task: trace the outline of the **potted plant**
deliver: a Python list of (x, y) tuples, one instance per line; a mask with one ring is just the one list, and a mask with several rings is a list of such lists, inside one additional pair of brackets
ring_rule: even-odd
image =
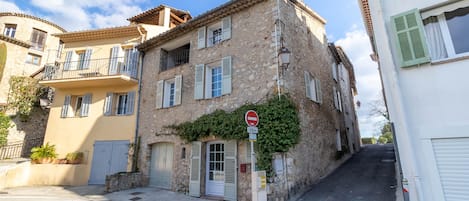
[(84, 156), (83, 152), (71, 152), (73, 153), (68, 153), (66, 156), (67, 163), (70, 164), (80, 164), (83, 160)]
[(48, 163), (52, 163), (57, 156), (56, 150), (55, 149), (55, 145), (49, 145), (49, 143), (46, 143), (45, 145), (38, 147), (36, 147), (32, 148), (31, 153), (32, 153), (30, 157), (31, 158), (33, 162), (41, 164)]

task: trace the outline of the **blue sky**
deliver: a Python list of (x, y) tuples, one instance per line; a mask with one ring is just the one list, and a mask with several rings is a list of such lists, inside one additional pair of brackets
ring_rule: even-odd
[[(217, 6), (228, 0), (198, 0), (194, 1), (178, 0), (81, 0), (77, 1), (73, 0), (0, 0), (0, 12), (22, 12), (37, 16), (52, 21), (70, 31), (116, 26), (129, 24), (126, 19), (148, 9), (164, 4), (180, 9), (189, 11), (194, 17)], [(383, 120), (369, 115), (370, 105), (373, 102), (380, 99), (380, 90), (381, 88), (376, 63), (372, 62), (369, 56), (371, 52), (369, 41), (364, 28), (357, 0), (334, 0), (330, 1), (304, 0), (307, 5), (327, 20), (326, 29), (329, 41), (342, 46), (354, 64), (359, 94), (356, 98), (362, 103), (358, 111), (361, 132), (362, 136), (370, 136), (376, 133), (379, 129), (377, 123)]]

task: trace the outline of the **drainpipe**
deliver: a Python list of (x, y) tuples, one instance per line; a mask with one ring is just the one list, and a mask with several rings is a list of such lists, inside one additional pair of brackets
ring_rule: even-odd
[(278, 49), (279, 51), (278, 45), (278, 41), (277, 37), (278, 37), (277, 29), (278, 23), (280, 19), (280, 11), (279, 6), (280, 0), (277, 0), (277, 18), (275, 22), (275, 28), (274, 28), (276, 40), (275, 41), (275, 52), (277, 55), (277, 66), (276, 70), (277, 76), (277, 85), (278, 97), (280, 101), (281, 95), (280, 78), (278, 56)]
[(141, 96), (142, 81), (143, 73), (143, 62), (145, 53), (143, 52), (142, 52), (139, 58), (139, 74), (140, 72), (138, 83), (138, 94), (136, 119), (136, 123), (134, 141), (134, 152), (133, 156), (132, 167), (131, 168), (132, 172), (136, 172), (137, 170), (138, 150), (137, 147), (139, 126), (140, 112), (140, 106), (141, 100), (140, 102)]

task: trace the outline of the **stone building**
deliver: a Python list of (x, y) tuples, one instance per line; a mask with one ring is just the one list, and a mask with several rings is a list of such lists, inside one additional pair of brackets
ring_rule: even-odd
[(28, 76), (39, 70), (44, 64), (53, 62), (59, 56), (57, 53), (60, 45), (59, 38), (52, 35), (66, 32), (63, 28), (51, 22), (31, 15), (16, 13), (5, 13), (0, 13), (0, 48), (2, 51), (6, 50), (6, 63), (0, 69), (0, 105), (7, 104), (8, 94), (10, 88), (9, 81), (11, 76)]
[[(283, 200), (299, 194), (340, 165), (350, 154), (360, 149), (358, 126), (356, 119), (353, 98), (356, 91), (352, 65), (341, 49), (327, 43), (324, 19), (301, 2), (290, 0), (238, 0), (228, 2), (141, 44), (137, 47), (144, 52), (137, 128), (140, 139), (139, 169), (144, 175), (145, 182), (149, 185), (188, 193), (193, 196), (207, 196), (229, 200), (251, 200), (251, 171), (243, 171), (243, 167), (250, 164), (248, 140), (229, 141), (213, 136), (189, 143), (182, 140), (175, 130), (168, 126), (193, 121), (203, 115), (219, 110), (232, 111), (248, 103), (261, 103), (270, 97), (276, 97), (279, 93), (288, 94), (297, 108), (300, 121), (301, 134), (299, 143), (286, 153), (278, 153), (273, 157), (274, 176), (269, 179), (268, 198)], [(291, 51), (289, 66), (279, 65), (278, 52), (284, 46)], [(336, 157), (343, 153), (345, 157)]]

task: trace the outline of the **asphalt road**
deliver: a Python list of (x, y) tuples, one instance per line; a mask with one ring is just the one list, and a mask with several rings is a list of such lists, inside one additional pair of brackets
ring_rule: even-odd
[(394, 150), (392, 144), (384, 145), (366, 145), (359, 153), (355, 155), (330, 175), (315, 185), (311, 186), (311, 190), (305, 193), (298, 201), (395, 201), (395, 187), (396, 185), (394, 163)]

